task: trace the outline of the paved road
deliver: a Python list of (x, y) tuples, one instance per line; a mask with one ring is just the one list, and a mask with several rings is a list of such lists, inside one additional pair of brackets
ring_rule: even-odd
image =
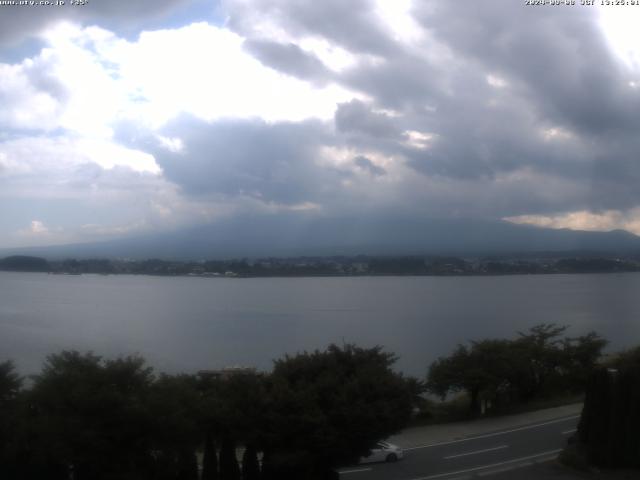
[(405, 449), (405, 459), (393, 464), (376, 464), (362, 465), (341, 469), (341, 480), (445, 480), (483, 476), (530, 464), (552, 460), (566, 444), (567, 438), (575, 431), (579, 415), (570, 415), (541, 422), (483, 434), (462, 439), (425, 445), (418, 445)]

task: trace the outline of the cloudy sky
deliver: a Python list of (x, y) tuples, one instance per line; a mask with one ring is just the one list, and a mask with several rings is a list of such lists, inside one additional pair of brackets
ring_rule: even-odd
[(598, 230), (624, 228), (640, 234), (640, 38), (640, 6), (525, 6), (523, 1), (503, 0), (322, 0), (90, 0), (84, 5), (9, 5), (12, 1), (0, 2), (0, 247), (83, 242), (182, 228), (247, 214), (276, 215), (285, 211), (317, 216), (405, 214), (418, 217), (503, 219), (552, 227)]

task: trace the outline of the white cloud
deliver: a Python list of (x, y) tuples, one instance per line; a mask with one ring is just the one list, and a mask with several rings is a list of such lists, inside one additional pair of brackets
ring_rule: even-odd
[[(242, 48), (244, 39), (231, 31), (204, 23), (196, 23), (177, 29), (142, 32), (136, 41), (127, 41), (104, 29), (96, 27), (83, 27), (70, 23), (59, 23), (40, 35), (47, 45), (38, 56), (16, 65), (0, 64), (0, 96), (11, 100), (0, 112), (0, 123), (45, 131), (61, 127), (77, 134), (99, 138), (110, 138), (114, 124), (124, 119), (133, 120), (154, 129), (181, 113), (189, 113), (207, 121), (225, 118), (260, 118), (270, 121), (297, 121), (309, 118), (331, 119), (338, 103), (356, 98), (357, 94), (333, 83), (321, 88), (265, 67)], [(319, 52), (335, 66), (349, 63), (348, 54), (322, 40), (309, 41), (308, 45)], [(48, 85), (37, 84), (35, 76), (46, 71)]]
[(31, 223), (30, 227), (29, 232), (35, 235), (40, 235), (49, 233), (49, 230), (41, 221), (37, 220), (33, 220)]
[(47, 226), (40, 220), (32, 220), (27, 228), (20, 229), (13, 235), (20, 241), (22, 245), (38, 245), (55, 243), (61, 239), (65, 239), (60, 228), (56, 228), (52, 229)]
[(375, 0), (375, 11), (384, 27), (389, 30), (393, 38), (397, 41), (409, 44), (414, 44), (425, 39), (424, 29), (416, 22), (411, 14), (413, 6), (412, 0)]
[(496, 88), (504, 88), (508, 86), (508, 84), (506, 80), (501, 77), (494, 74), (489, 74), (486, 76), (486, 80), (489, 85)]
[(86, 158), (105, 169), (112, 169), (119, 166), (129, 168), (134, 171), (139, 172), (146, 172), (154, 174), (160, 174), (161, 170), (155, 161), (154, 157), (147, 153), (136, 150), (130, 149), (109, 141), (98, 139), (85, 139), (83, 138), (76, 141), (73, 147), (76, 152), (85, 155)]
[(2, 104), (0, 111), (0, 124), (6, 128), (34, 128), (47, 131), (58, 127), (60, 123), (59, 116), (61, 107), (60, 102), (50, 94), (39, 89), (34, 85), (29, 76), (31, 72), (42, 65), (44, 59), (40, 58), (35, 60), (28, 59), (17, 65), (0, 64), (0, 100)]
[(640, 10), (638, 6), (623, 8), (616, 8), (609, 5), (599, 5), (598, 12), (599, 14), (600, 26), (612, 50), (628, 68), (638, 71), (640, 68), (640, 34), (638, 30), (638, 25), (640, 21)]
[(545, 141), (560, 140), (567, 140), (575, 138), (575, 137), (571, 132), (566, 129), (558, 127), (551, 128), (546, 128), (541, 131), (543, 137)]
[(10, 177), (19, 178), (25, 175), (30, 175), (42, 182), (54, 183), (55, 179), (70, 178), (72, 172), (81, 166), (95, 164), (104, 169), (108, 170), (118, 167), (123, 167), (139, 173), (159, 174), (161, 170), (152, 156), (146, 153), (121, 146), (109, 140), (88, 138), (66, 137), (27, 137), (10, 140), (0, 143), (0, 161), (4, 166), (4, 181), (7, 182)]
[(319, 88), (266, 67), (242, 49), (243, 38), (235, 33), (203, 23), (197, 23), (175, 30), (162, 30), (142, 33), (136, 42), (119, 41), (106, 43), (97, 47), (103, 57), (117, 67), (118, 73), (128, 92), (137, 94), (141, 100), (132, 104), (129, 111), (137, 112), (151, 127), (158, 127), (181, 112), (189, 113), (207, 121), (223, 118), (246, 118), (259, 117), (268, 121), (296, 121), (308, 118), (332, 118), (337, 103), (352, 99), (356, 94), (334, 84)]
[(157, 135), (156, 137), (160, 143), (162, 147), (173, 153), (179, 153), (184, 151), (184, 144), (181, 138), (173, 137), (166, 137), (161, 135)]
[(528, 224), (542, 227), (560, 229), (565, 228), (575, 230), (598, 231), (608, 231), (616, 229), (624, 229), (640, 235), (640, 208), (636, 208), (626, 212), (615, 210), (609, 210), (601, 212), (593, 212), (586, 210), (575, 211), (552, 215), (525, 215), (509, 217), (503, 219), (518, 224)]
[(423, 150), (428, 149), (431, 145), (436, 135), (413, 130), (409, 130), (402, 133), (405, 138), (405, 144), (410, 147)]

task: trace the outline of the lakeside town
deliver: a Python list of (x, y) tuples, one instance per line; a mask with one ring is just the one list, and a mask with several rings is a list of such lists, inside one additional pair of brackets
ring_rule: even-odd
[(614, 273), (640, 271), (640, 258), (636, 256), (620, 257), (593, 256), (585, 253), (578, 253), (573, 256), (563, 257), (549, 255), (531, 256), (492, 256), (463, 258), (448, 256), (352, 256), (304, 257), (212, 260), (114, 259), (75, 259), (53, 260), (29, 256), (13, 256), (0, 259), (0, 270), (11, 271), (47, 272), (53, 274), (77, 275), (82, 274), (121, 274), (206, 277), (278, 277), (301, 276), (374, 276), (397, 275), (453, 276), (533, 274)]

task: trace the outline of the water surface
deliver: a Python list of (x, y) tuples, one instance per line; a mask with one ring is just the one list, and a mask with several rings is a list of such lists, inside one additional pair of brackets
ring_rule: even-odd
[(578, 335), (594, 329), (609, 339), (614, 349), (640, 344), (640, 273), (579, 275), (542, 275), (479, 277), (374, 277), (310, 278), (214, 278), (86, 275), (76, 276), (0, 272), (0, 360), (12, 358), (24, 374), (38, 371), (46, 355), (65, 349), (91, 350), (105, 356), (140, 353), (157, 369), (176, 372), (245, 364), (268, 370), (274, 358), (298, 351), (324, 347), (331, 343), (354, 342), (362, 346), (382, 345), (401, 356), (396, 368), (413, 375), (424, 375), (430, 361), (449, 352), (461, 341), (494, 337), (511, 337), (537, 323), (548, 322), (571, 325), (570, 335)]

